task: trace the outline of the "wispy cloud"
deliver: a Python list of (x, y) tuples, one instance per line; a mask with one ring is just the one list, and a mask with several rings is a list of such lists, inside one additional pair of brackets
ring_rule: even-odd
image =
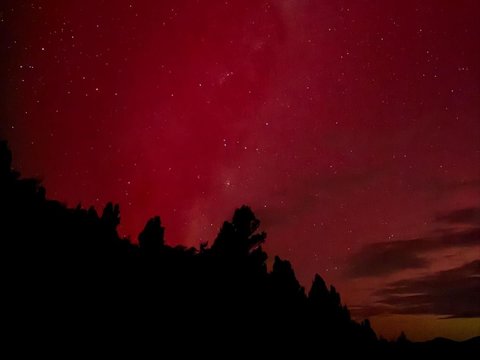
[(475, 225), (480, 224), (480, 208), (476, 207), (469, 207), (471, 208), (466, 208), (453, 211), (449, 213), (437, 216), (436, 221), (443, 223), (458, 224), (462, 224)]
[[(354, 279), (370, 277), (385, 283), (382, 289), (374, 291), (371, 295), (371, 301), (368, 305), (355, 307), (351, 310), (356, 316), (365, 317), (383, 314), (422, 314), (435, 315), (445, 318), (457, 318), (480, 317), (480, 207), (469, 207), (438, 215), (435, 219), (439, 228), (434, 235), (405, 240), (375, 243), (365, 246), (352, 256), (346, 272), (347, 277)], [(451, 264), (450, 268), (434, 266), (438, 254), (450, 249), (455, 251), (457, 249), (463, 253), (467, 251), (470, 255), (461, 263)], [(399, 279), (402, 274), (409, 274), (407, 278)]]
[[(402, 270), (423, 268), (429, 265), (430, 261), (427, 255), (436, 251), (452, 248), (456, 248), (475, 247), (480, 246), (480, 208), (475, 208), (471, 208), (461, 209), (437, 216), (436, 220), (442, 224), (457, 224), (462, 226), (457, 229), (441, 230), (436, 235), (404, 240), (381, 242), (367, 245), (351, 256), (350, 260), (345, 272), (346, 276), (352, 278), (386, 276)], [(464, 225), (468, 225), (467, 229)]]
[(355, 308), (354, 312), (361, 316), (370, 316), (382, 314), (429, 314), (441, 316), (445, 318), (457, 318), (480, 317), (480, 259), (461, 266), (424, 276), (392, 282), (385, 288), (374, 293), (378, 298), (377, 302), (369, 306)]
[(468, 230), (451, 233), (444, 233), (438, 236), (395, 241), (370, 244), (364, 247), (358, 252), (352, 256), (346, 271), (346, 275), (353, 278), (383, 276), (407, 269), (413, 269), (424, 268), (430, 263), (425, 255), (431, 252), (450, 248), (471, 247), (480, 246), (480, 227)]

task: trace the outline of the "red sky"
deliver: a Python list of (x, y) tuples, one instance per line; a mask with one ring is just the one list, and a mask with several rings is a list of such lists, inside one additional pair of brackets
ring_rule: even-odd
[[(391, 338), (404, 329), (414, 340), (445, 336), (461, 339), (480, 334), (479, 283), (480, 263), (480, 46), (480, 4), (476, 1), (153, 1), (6, 1), (0, 5), (0, 137), (7, 138), (14, 153), (14, 164), (24, 175), (41, 177), (50, 197), (75, 205), (102, 207), (109, 200), (120, 203), (122, 211), (122, 233), (135, 238), (149, 217), (160, 214), (169, 244), (199, 245), (199, 241), (212, 240), (221, 225), (242, 204), (250, 204), (268, 233), (267, 252), (291, 259), (300, 281), (308, 287), (316, 271), (336, 286), (356, 316), (370, 316), (376, 331)], [(399, 289), (409, 289), (407, 298)]]

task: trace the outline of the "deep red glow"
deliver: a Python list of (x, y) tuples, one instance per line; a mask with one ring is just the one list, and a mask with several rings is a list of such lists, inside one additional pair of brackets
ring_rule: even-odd
[[(5, 1), (0, 12), (1, 55), (1, 112), (0, 135), (9, 141), (14, 154), (14, 165), (25, 175), (42, 177), (49, 196), (74, 205), (79, 202), (100, 208), (109, 200), (121, 203), (123, 233), (136, 237), (148, 218), (158, 213), (167, 229), (167, 242), (197, 247), (200, 241), (212, 240), (223, 220), (228, 219), (237, 205), (250, 204), (268, 233), (267, 250), (291, 260), (301, 281), (308, 286), (316, 271), (336, 285), (349, 306), (371, 303), (371, 287), (380, 287), (398, 278), (413, 277), (458, 266), (479, 258), (479, 248), (443, 249), (427, 255), (436, 259), (429, 267), (416, 268), (390, 275), (356, 279), (344, 274), (352, 255), (368, 244), (429, 236), (440, 228), (434, 220), (437, 215), (480, 205), (480, 46), (479, 2), (473, 1), (372, 2), (344, 1), (124, 1)], [(387, 321), (379, 317), (377, 330), (391, 337), (405, 327), (418, 339), (441, 335), (461, 338), (480, 334), (479, 320), (438, 320), (434, 317), (415, 322), (396, 314)]]

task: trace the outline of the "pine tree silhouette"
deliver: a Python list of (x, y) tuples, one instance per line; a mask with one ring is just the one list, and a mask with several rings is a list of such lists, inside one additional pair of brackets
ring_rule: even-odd
[(8, 335), (16, 335), (26, 345), (36, 339), (45, 344), (69, 343), (72, 350), (95, 345), (92, 338), (106, 342), (106, 333), (114, 339), (116, 346), (137, 340), (154, 346), (156, 352), (164, 355), (173, 349), (177, 354), (190, 347), (197, 352), (222, 354), (223, 346), (228, 347), (229, 352), (249, 356), (264, 354), (272, 356), (318, 354), (328, 349), (339, 355), (354, 349), (358, 353), (391, 358), (402, 351), (436, 350), (439, 346), (417, 348), (403, 336), (396, 342), (378, 341), (369, 321), (354, 322), (333, 285), (329, 290), (320, 275), (316, 274), (307, 296), (288, 261), (275, 257), (272, 271), (268, 273), (266, 262), (268, 257), (262, 247), (267, 235), (259, 231), (260, 222), (247, 205), (235, 210), (232, 220), (224, 223), (210, 248), (206, 242), (199, 249), (169, 246), (165, 244), (165, 231), (159, 217), (150, 218), (138, 238), (138, 246), (118, 235), (117, 228), (120, 222), (120, 207), (108, 202), (100, 217), (94, 208), (69, 208), (59, 202), (48, 199), (46, 191), (36, 179), (24, 179), (11, 168), (12, 156), (5, 142), (0, 142), (0, 233), (2, 241), (1, 259), (6, 279), (2, 284), (4, 323)]

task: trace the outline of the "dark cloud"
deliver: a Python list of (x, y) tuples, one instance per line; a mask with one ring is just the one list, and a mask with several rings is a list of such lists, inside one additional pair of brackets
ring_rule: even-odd
[(407, 240), (402, 240), (376, 243), (365, 246), (358, 252), (351, 257), (346, 271), (346, 275), (353, 278), (381, 276), (388, 275), (403, 270), (410, 269), (422, 268), (430, 264), (425, 255), (434, 251), (450, 248), (469, 247), (480, 246), (480, 227), (463, 231), (443, 233), (434, 237), (419, 238)]
[(471, 207), (467, 208), (458, 210), (445, 214), (439, 215), (436, 219), (438, 222), (452, 224), (461, 224), (480, 225), (480, 207)]
[(346, 271), (346, 275), (354, 278), (380, 276), (387, 275), (408, 268), (420, 268), (424, 267), (428, 264), (427, 260), (422, 258), (415, 254), (413, 249), (418, 241), (425, 241), (420, 239), (415, 240), (388, 242), (377, 243), (365, 246), (351, 258)]
[(430, 275), (397, 281), (390, 284), (384, 289), (380, 290), (375, 293), (380, 299), (371, 306), (355, 307), (353, 313), (358, 316), (370, 316), (382, 314), (424, 314), (437, 315), (446, 318), (457, 318), (480, 317), (480, 260), (476, 260), (459, 267), (438, 272)]
[[(450, 225), (460, 225), (457, 229), (445, 229), (440, 227), (435, 235), (413, 239), (382, 242), (367, 245), (351, 256), (345, 271), (345, 276), (354, 278), (383, 276), (407, 269), (416, 269), (426, 267), (429, 263), (426, 255), (434, 251), (451, 248), (456, 248), (480, 246), (480, 207), (470, 207), (449, 212), (435, 217), (438, 223)], [(465, 229), (465, 225), (469, 225), (470, 228)]]
[[(427, 314), (436, 315), (446, 318), (453, 318), (480, 317), (480, 259), (455, 268), (417, 277), (410, 278), (390, 283), (385, 288), (372, 293), (378, 300), (374, 303), (353, 308), (352, 313), (358, 317), (366, 317), (383, 314)], [(477, 252), (480, 245), (480, 208), (475, 207), (456, 210), (437, 216), (436, 220), (439, 224), (439, 229), (435, 235), (413, 239), (371, 244), (364, 247), (351, 258), (346, 275), (352, 278), (385, 276), (403, 270), (425, 268), (430, 264), (429, 255), (439, 250), (459, 248), (471, 248)], [(450, 228), (444, 229), (445, 224)]]

